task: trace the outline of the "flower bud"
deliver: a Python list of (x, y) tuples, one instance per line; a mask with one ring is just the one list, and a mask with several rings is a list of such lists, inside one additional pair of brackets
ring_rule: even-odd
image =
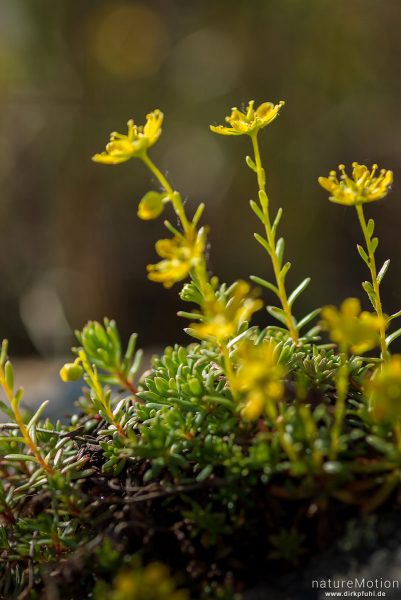
[(83, 374), (83, 370), (81, 366), (75, 362), (73, 363), (67, 363), (61, 368), (60, 373), (60, 377), (62, 381), (67, 382), (73, 382), (79, 380)]
[(140, 202), (138, 209), (138, 215), (141, 219), (145, 220), (149, 220), (157, 218), (162, 212), (164, 207), (163, 200), (166, 195), (153, 191), (149, 191), (145, 195)]

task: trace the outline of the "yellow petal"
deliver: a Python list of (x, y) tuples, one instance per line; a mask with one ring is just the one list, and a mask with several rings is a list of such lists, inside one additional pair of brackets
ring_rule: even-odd
[(341, 305), (341, 312), (346, 316), (350, 318), (357, 318), (361, 311), (360, 301), (356, 298), (349, 298), (345, 300), (344, 300), (342, 304)]
[(234, 130), (233, 128), (229, 128), (221, 125), (217, 126), (210, 125), (210, 130), (215, 133), (223, 135), (240, 135), (243, 133), (242, 132)]
[(264, 409), (265, 404), (263, 394), (260, 390), (253, 390), (248, 396), (247, 401), (244, 407), (243, 411), (243, 415), (245, 419), (250, 420), (254, 420), (258, 418), (262, 413)]
[(178, 261), (171, 261), (165, 260), (155, 264), (147, 265), (148, 277), (151, 281), (162, 283), (167, 288), (172, 287), (173, 284), (187, 277), (191, 266), (187, 263), (181, 263)]
[(393, 172), (389, 170), (388, 170), (385, 175), (383, 181), (383, 185), (389, 186), (392, 185), (393, 181)]
[(260, 105), (256, 110), (256, 114), (260, 119), (264, 119), (270, 115), (274, 109), (274, 105), (270, 102), (265, 102)]
[(157, 109), (150, 113), (146, 117), (146, 123), (143, 129), (143, 134), (149, 141), (152, 146), (161, 135), (161, 126), (163, 122), (164, 116), (160, 110)]
[(275, 400), (282, 398), (283, 394), (283, 384), (279, 381), (272, 381), (267, 384), (266, 388), (266, 392), (269, 397)]
[(156, 242), (155, 247), (157, 254), (162, 258), (168, 259), (174, 257), (174, 252), (177, 247), (177, 245), (173, 239), (161, 239)]
[(326, 191), (330, 192), (333, 192), (336, 187), (336, 185), (330, 178), (324, 177), (318, 177), (318, 182), (322, 188), (323, 187)]
[(106, 146), (106, 152), (113, 155), (125, 155), (130, 156), (133, 151), (133, 147), (132, 143), (126, 138), (124, 139), (120, 139), (109, 142)]
[(357, 163), (354, 163), (353, 173), (353, 177), (355, 181), (359, 180), (363, 177), (369, 172), (366, 166), (365, 165), (361, 165)]
[(92, 157), (92, 161), (103, 164), (119, 164), (128, 160), (130, 158), (128, 157), (122, 157), (112, 156), (108, 154), (105, 152), (96, 154)]
[(240, 111), (236, 111), (232, 116), (227, 118), (227, 120), (231, 125), (234, 130), (240, 134), (248, 133), (254, 126), (254, 122), (248, 122), (245, 116)]

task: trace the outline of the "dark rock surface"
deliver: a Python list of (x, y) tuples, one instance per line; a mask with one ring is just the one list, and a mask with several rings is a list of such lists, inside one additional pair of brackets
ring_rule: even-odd
[[(349, 523), (345, 535), (329, 550), (311, 559), (309, 563), (285, 576), (280, 575), (275, 582), (270, 581), (258, 586), (244, 595), (244, 600), (321, 600), (335, 596), (326, 595), (325, 592), (331, 591), (344, 593), (336, 597), (352, 598), (351, 591), (360, 592), (359, 598), (369, 597), (384, 598), (388, 600), (401, 600), (401, 511), (393, 511), (375, 516), (368, 516)], [(326, 581), (326, 588), (312, 588), (313, 580)], [(349, 580), (353, 582), (352, 587), (348, 587)]]

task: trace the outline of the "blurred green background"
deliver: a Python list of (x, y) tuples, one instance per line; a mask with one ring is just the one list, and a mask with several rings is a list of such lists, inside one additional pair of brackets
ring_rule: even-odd
[[(330, 204), (316, 180), (340, 162), (375, 162), (395, 171), (395, 186), (389, 199), (368, 208), (375, 217), (381, 242), (377, 256), (392, 259), (392, 266), (382, 288), (387, 312), (401, 307), (401, 204), (397, 199), (401, 169), (401, 3), (397, 0), (205, 0), (201, 2), (178, 0), (79, 0), (2, 0), (0, 7), (0, 277), (0, 337), (9, 337), (13, 354), (64, 355), (73, 341), (71, 332), (90, 318), (115, 317), (125, 334), (138, 329), (143, 346), (157, 346), (183, 338), (182, 321), (175, 314), (181, 304), (177, 297), (178, 286), (168, 291), (146, 280), (145, 264), (155, 261), (154, 242), (165, 233), (161, 222), (141, 223), (136, 216), (137, 202), (154, 184), (141, 164), (135, 161), (116, 167), (103, 167), (89, 161), (92, 154), (103, 149), (110, 130), (124, 131), (129, 116), (141, 122), (148, 111), (158, 106), (167, 115), (162, 137), (152, 155), (193, 207), (200, 201), (206, 201), (205, 221), (211, 224), (210, 268), (225, 281), (253, 274), (270, 275), (268, 260), (251, 236), (258, 224), (247, 203), (255, 192), (254, 176), (245, 165), (243, 156), (249, 152), (249, 139), (219, 137), (209, 132), (208, 123), (220, 123), (233, 105), (241, 106), (253, 97), (257, 102), (287, 100), (279, 119), (263, 133), (262, 143), (272, 205), (286, 210), (281, 229), (287, 240), (287, 258), (294, 262), (288, 279), (292, 287), (309, 274), (314, 280), (298, 306), (299, 314), (323, 303), (339, 302), (345, 295), (363, 295), (359, 283), (367, 274), (354, 246), (361, 239), (353, 210)], [(267, 323), (268, 315), (261, 314), (258, 321)]]

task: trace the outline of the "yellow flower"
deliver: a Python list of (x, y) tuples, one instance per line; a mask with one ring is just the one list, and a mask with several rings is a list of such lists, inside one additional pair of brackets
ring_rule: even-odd
[(285, 374), (285, 367), (278, 363), (275, 351), (276, 345), (272, 340), (264, 340), (261, 344), (256, 345), (247, 339), (239, 343), (237, 354), (238, 368), (233, 380), (232, 385), (237, 392), (244, 394), (244, 401), (242, 411), (244, 418), (248, 420), (254, 420), (267, 411), (272, 418), (276, 415), (275, 403), (282, 398), (284, 390), (282, 379)]
[(384, 318), (380, 318), (376, 315), (367, 311), (361, 312), (361, 308), (359, 300), (355, 298), (348, 298), (342, 303), (340, 311), (335, 306), (327, 306), (322, 309), (322, 326), (329, 331), (332, 341), (339, 345), (341, 349), (350, 349), (352, 353), (361, 354), (368, 351), (379, 345), (380, 341), (379, 334), (380, 328), (387, 323)]
[(249, 101), (246, 112), (242, 112), (236, 108), (232, 109), (231, 115), (226, 117), (226, 121), (231, 127), (221, 126), (210, 126), (211, 131), (224, 135), (239, 135), (246, 134), (250, 135), (256, 131), (265, 127), (271, 123), (278, 115), (282, 107), (285, 103), (281, 100), (276, 106), (269, 102), (263, 102), (255, 111), (254, 106), (254, 101)]
[(370, 397), (372, 408), (372, 414), (376, 420), (390, 423), (401, 419), (401, 355), (395, 355), (382, 365), (381, 369), (376, 372), (373, 378), (368, 379), (365, 384), (365, 388)]
[(157, 109), (146, 116), (146, 125), (137, 127), (132, 119), (127, 122), (128, 130), (127, 135), (114, 132), (110, 134), (110, 141), (106, 146), (105, 152), (95, 154), (92, 158), (93, 161), (104, 164), (118, 164), (129, 160), (142, 154), (157, 141), (162, 131), (163, 113)]
[(263, 305), (262, 301), (249, 296), (250, 291), (250, 287), (248, 283), (240, 280), (236, 284), (231, 296), (228, 301), (221, 299), (214, 299), (205, 303), (204, 312), (205, 322), (191, 324), (191, 328), (195, 331), (198, 336), (203, 339), (214, 339), (218, 342), (222, 342), (236, 335), (239, 327), (244, 321), (248, 321), (254, 312), (260, 309)]
[(112, 587), (108, 589), (108, 597), (112, 600), (188, 600), (188, 596), (186, 591), (177, 589), (175, 581), (171, 576), (168, 569), (163, 564), (154, 562), (144, 567), (134, 561), (131, 570), (126, 569), (120, 572), (114, 580)]
[(165, 192), (164, 194), (158, 192), (152, 191), (148, 191), (141, 200), (138, 209), (138, 217), (144, 220), (149, 220), (157, 218), (162, 212), (164, 208), (164, 201), (167, 197)]
[(193, 241), (190, 234), (186, 236), (182, 235), (176, 235), (170, 239), (162, 239), (157, 242), (155, 247), (158, 254), (163, 260), (158, 263), (147, 266), (149, 279), (153, 281), (163, 283), (164, 287), (169, 288), (175, 283), (187, 277), (191, 269), (197, 265), (202, 258), (205, 247), (205, 230), (202, 228), (195, 237), (195, 231), (193, 231)]
[(366, 166), (354, 162), (353, 165), (352, 177), (348, 176), (343, 165), (339, 165), (339, 169), (341, 173), (340, 178), (335, 171), (331, 171), (328, 177), (319, 177), (318, 181), (323, 188), (331, 194), (329, 198), (332, 202), (350, 206), (356, 205), (379, 200), (386, 196), (393, 181), (393, 172), (382, 168), (376, 177), (378, 167), (375, 163), (370, 171)]

